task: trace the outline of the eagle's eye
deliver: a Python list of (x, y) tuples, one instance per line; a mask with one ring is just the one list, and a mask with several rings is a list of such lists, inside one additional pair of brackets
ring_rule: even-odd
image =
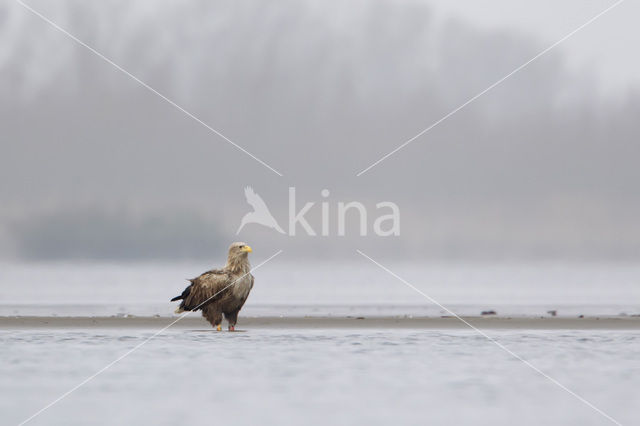
[(239, 248), (241, 249), (245, 247), (244, 245), (240, 245)]

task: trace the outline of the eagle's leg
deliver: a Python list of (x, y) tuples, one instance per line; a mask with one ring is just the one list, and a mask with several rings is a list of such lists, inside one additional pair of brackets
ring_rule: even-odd
[(217, 331), (221, 331), (222, 316), (222, 312), (220, 312), (214, 305), (204, 306), (202, 314), (210, 323)]
[(228, 330), (231, 331), (235, 331), (235, 324), (237, 323), (237, 319), (239, 310), (237, 310), (232, 312), (224, 314), (228, 322)]

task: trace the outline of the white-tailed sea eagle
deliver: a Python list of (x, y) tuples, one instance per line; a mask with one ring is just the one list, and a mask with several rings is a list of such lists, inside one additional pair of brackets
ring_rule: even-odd
[(229, 331), (234, 331), (239, 311), (244, 304), (254, 284), (254, 277), (250, 273), (250, 265), (248, 259), (248, 253), (252, 252), (251, 247), (241, 242), (234, 242), (229, 248), (227, 264), (221, 269), (210, 270), (193, 279), (188, 280), (192, 283), (178, 296), (174, 297), (171, 301), (183, 300), (175, 312), (193, 311), (202, 310), (202, 315), (220, 332), (223, 314), (227, 320)]

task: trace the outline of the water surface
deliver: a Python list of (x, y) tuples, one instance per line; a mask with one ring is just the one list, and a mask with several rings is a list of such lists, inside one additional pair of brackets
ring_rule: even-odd
[[(218, 333), (207, 330), (168, 330), (33, 420), (32, 424), (102, 425), (113, 424), (151, 424), (170, 425), (191, 423), (249, 425), (262, 424), (320, 425), (333, 424), (459, 424), (492, 425), (524, 424), (602, 425), (608, 422), (592, 409), (472, 331), (319, 329), (315, 330), (257, 329), (239, 333)], [(104, 330), (0, 331), (0, 391), (4, 425), (18, 423), (152, 334), (152, 330)], [(521, 331), (491, 331), (492, 335), (502, 343), (624, 424), (639, 424), (640, 392), (640, 333), (617, 331)]]

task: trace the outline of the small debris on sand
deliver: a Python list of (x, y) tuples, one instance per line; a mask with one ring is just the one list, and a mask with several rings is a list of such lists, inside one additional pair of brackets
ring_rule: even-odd
[(547, 313), (554, 317), (557, 316), (557, 310), (551, 310), (547, 311)]
[(497, 312), (493, 310), (489, 310), (487, 311), (483, 311), (482, 310), (481, 315), (485, 316), (483, 315), (496, 315), (497, 313)]

